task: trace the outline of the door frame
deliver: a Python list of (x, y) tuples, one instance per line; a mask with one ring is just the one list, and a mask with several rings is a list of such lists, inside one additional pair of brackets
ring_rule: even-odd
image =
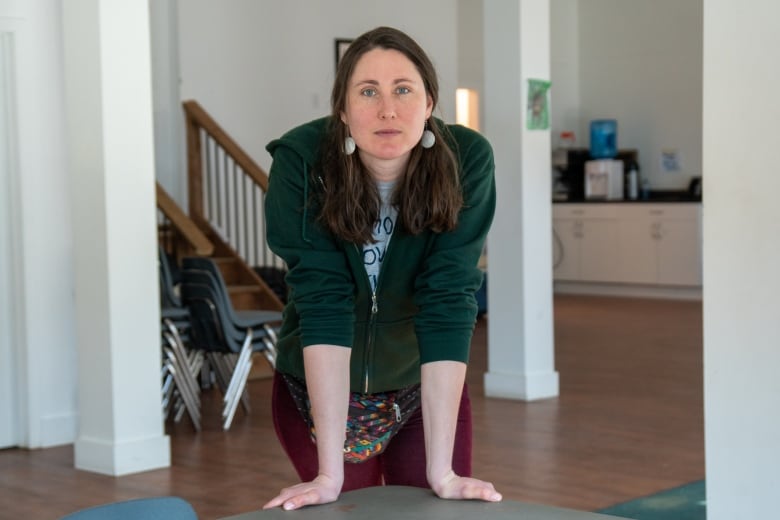
[(18, 151), (16, 135), (15, 100), (15, 31), (5, 23), (0, 23), (0, 285), (4, 288), (0, 293), (0, 449), (22, 444), (22, 437), (19, 382), (18, 377), (22, 343), (19, 339), (19, 320), (18, 259), (18, 222), (18, 171)]

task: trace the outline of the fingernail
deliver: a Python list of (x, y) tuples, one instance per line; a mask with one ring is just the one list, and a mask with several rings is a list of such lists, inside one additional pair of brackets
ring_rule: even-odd
[(284, 504), (283, 507), (284, 510), (291, 510), (295, 507), (294, 506), (292, 503), (288, 502)]
[(491, 500), (496, 501), (500, 501), (502, 500), (502, 496), (500, 493), (496, 493), (491, 496)]

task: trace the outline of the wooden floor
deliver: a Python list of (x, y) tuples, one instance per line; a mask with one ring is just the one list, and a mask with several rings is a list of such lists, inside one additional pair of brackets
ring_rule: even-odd
[[(475, 475), (493, 481), (505, 498), (583, 510), (594, 510), (704, 477), (702, 374), (702, 330), (700, 302), (559, 296), (555, 300), (556, 368), (560, 375), (560, 397), (530, 403), (484, 398), (482, 380), (486, 367), (486, 324), (483, 318), (476, 329), (468, 378), (472, 395), (475, 433), (474, 460)], [(268, 402), (270, 380), (254, 380), (250, 385), (253, 409), (249, 417), (239, 412), (229, 433), (219, 428), (218, 396), (210, 392), (204, 395), (204, 431), (196, 435), (186, 420), (168, 426), (172, 447), (172, 467), (123, 477), (110, 477), (74, 470), (72, 446), (29, 451), (16, 449), (0, 450), (0, 518), (52, 519), (86, 506), (130, 498), (170, 494), (180, 496), (191, 502), (202, 520), (208, 520), (257, 509), (281, 487), (294, 482), (296, 478), (274, 435)]]

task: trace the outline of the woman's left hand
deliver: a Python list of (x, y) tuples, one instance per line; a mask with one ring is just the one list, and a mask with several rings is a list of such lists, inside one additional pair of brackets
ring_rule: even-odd
[(497, 502), (502, 500), (502, 495), (496, 491), (492, 483), (469, 477), (460, 477), (451, 470), (437, 482), (431, 482), (432, 487), (437, 496), (444, 499), (472, 499), (493, 502)]

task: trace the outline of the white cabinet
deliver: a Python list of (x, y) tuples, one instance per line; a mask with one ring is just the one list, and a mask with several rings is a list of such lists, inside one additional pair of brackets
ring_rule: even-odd
[(701, 217), (699, 204), (679, 203), (624, 203), (590, 204), (555, 204), (553, 211), (554, 279), (562, 281), (595, 282), (696, 287), (701, 286)]
[(696, 204), (649, 204), (626, 205), (620, 209), (618, 248), (618, 257), (620, 261), (618, 281), (632, 283), (642, 283), (675, 286), (701, 286), (701, 255), (700, 206)]
[(618, 222), (614, 215), (614, 209), (607, 205), (583, 204), (567, 204), (563, 206), (555, 206), (553, 222), (553, 244), (554, 278), (559, 280), (582, 281), (613, 281), (615, 276), (614, 265), (605, 258), (605, 251), (614, 250), (618, 234)]

